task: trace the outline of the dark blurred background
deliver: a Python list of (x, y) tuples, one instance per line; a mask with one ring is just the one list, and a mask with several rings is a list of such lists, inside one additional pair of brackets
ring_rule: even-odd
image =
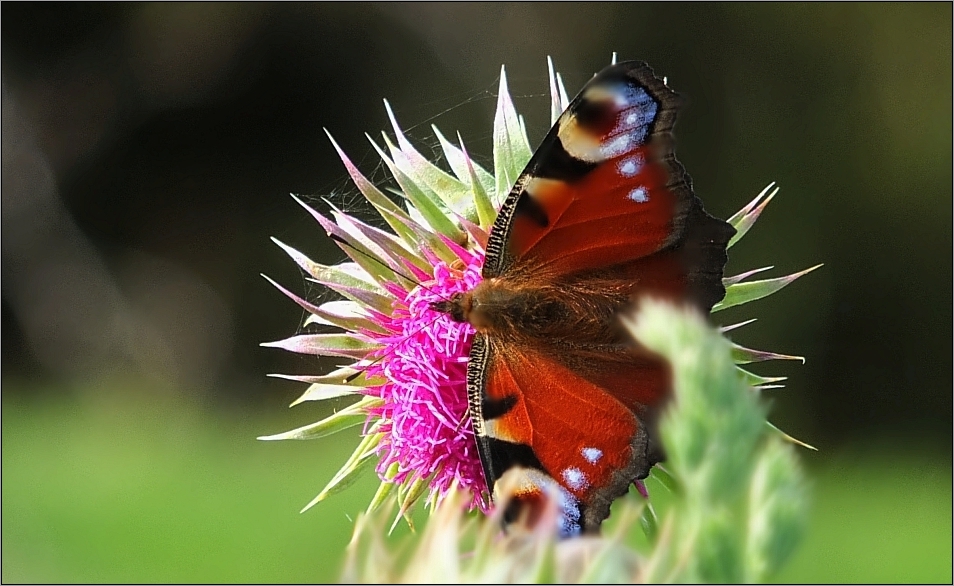
[[(387, 98), (413, 141), (427, 154), (436, 144), (430, 123), (450, 137), (459, 129), (471, 153), (489, 169), (495, 93), (502, 63), (534, 144), (549, 126), (546, 57), (551, 55), (571, 95), (611, 58), (646, 60), (688, 99), (676, 128), (679, 155), (711, 213), (727, 218), (773, 180), (782, 192), (730, 258), (729, 273), (774, 264), (773, 277), (825, 262), (825, 266), (769, 299), (719, 316), (725, 323), (760, 318), (733, 336), (744, 345), (806, 356), (807, 364), (761, 364), (758, 373), (790, 376), (786, 389), (772, 393), (774, 423), (822, 449), (802, 456), (818, 476), (819, 520), (871, 537), (858, 519), (895, 514), (898, 526), (875, 525), (884, 550), (911, 530), (912, 555), (928, 555), (942, 574), (875, 573), (859, 554), (884, 563), (876, 547), (840, 554), (859, 563), (846, 580), (950, 580), (952, 383), (952, 4), (482, 4), (158, 4), (2, 3), (2, 307), (4, 580), (266, 581), (331, 579), (338, 561), (321, 561), (321, 551), (340, 552), (351, 528), (340, 509), (359, 511), (374, 481), (358, 487), (355, 499), (322, 504), (312, 518), (293, 515), (328, 478), (355, 438), (291, 445), (253, 444), (254, 436), (314, 421), (327, 406), (284, 408), (303, 388), (263, 376), (268, 372), (314, 373), (322, 364), (257, 345), (296, 333), (303, 314), (259, 277), (262, 271), (300, 293), (307, 290), (297, 269), (269, 239), (272, 235), (329, 264), (343, 257), (288, 193), (350, 205), (356, 193), (321, 128), (327, 128), (370, 177), (388, 181), (363, 135), (390, 128), (381, 100)], [(817, 566), (842, 534), (815, 533), (793, 580), (837, 581), (844, 559)], [(846, 505), (892, 508), (879, 485), (910, 495), (909, 509), (842, 511)], [(891, 566), (902, 572), (925, 566), (910, 556)]]

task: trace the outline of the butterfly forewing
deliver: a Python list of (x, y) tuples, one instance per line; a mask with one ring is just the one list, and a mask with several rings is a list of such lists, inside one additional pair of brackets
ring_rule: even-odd
[(675, 93), (659, 80), (645, 64), (630, 62), (609, 67), (588, 83), (555, 124), (506, 199), (491, 232), (483, 275), (491, 278), (505, 273), (514, 264), (539, 262), (561, 275), (583, 269), (600, 267), (650, 255), (679, 239), (680, 219), (687, 213), (694, 199), (683, 169), (672, 155), (670, 135), (678, 99)]

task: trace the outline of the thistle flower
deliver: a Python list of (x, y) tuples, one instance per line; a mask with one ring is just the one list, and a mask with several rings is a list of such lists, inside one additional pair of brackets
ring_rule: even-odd
[[(396, 487), (400, 507), (397, 518), (406, 517), (424, 494), (432, 505), (441, 502), (455, 489), (463, 492), (468, 508), (489, 509), (489, 499), (467, 411), (465, 373), (473, 329), (430, 309), (430, 304), (474, 287), (479, 281), (485, 243), (499, 205), (532, 155), (523, 119), (516, 113), (502, 69), (493, 134), (493, 174), (485, 170), (470, 157), (459, 135), (457, 147), (433, 127), (451, 174), (432, 163), (410, 144), (385, 101), (395, 138), (382, 134), (383, 147), (368, 137), (395, 180), (399, 205), (366, 178), (331, 139), (356, 187), (391, 229), (385, 230), (362, 222), (330, 205), (330, 218), (298, 200), (351, 260), (337, 265), (322, 265), (275, 239), (313, 281), (341, 295), (343, 299), (314, 305), (270, 280), (276, 287), (310, 314), (305, 324), (334, 330), (298, 335), (265, 345), (301, 353), (345, 359), (348, 363), (325, 375), (274, 375), (311, 384), (294, 404), (354, 395), (361, 399), (323, 420), (287, 432), (258, 438), (266, 440), (317, 438), (363, 424), (361, 441), (352, 455), (306, 509), (348, 486), (358, 474), (373, 464), (382, 482), (368, 509), (379, 507)], [(768, 296), (812, 269), (777, 279), (746, 281), (768, 267), (725, 278), (726, 296), (713, 312)], [(738, 231), (730, 246), (743, 237), (778, 191), (771, 183), (758, 197), (728, 220)], [(732, 345), (732, 358), (739, 365), (766, 360), (802, 358)], [(555, 121), (568, 104), (566, 90), (550, 63), (551, 118)], [(738, 369), (744, 381), (757, 390), (777, 387), (783, 378), (763, 377)], [(725, 332), (755, 320), (722, 328)]]

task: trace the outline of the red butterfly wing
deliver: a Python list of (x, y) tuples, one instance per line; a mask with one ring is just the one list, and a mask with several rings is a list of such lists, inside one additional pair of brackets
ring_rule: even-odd
[[(468, 389), (482, 463), (490, 487), (509, 469), (520, 475), (524, 500), (530, 500), (549, 483), (563, 496), (564, 533), (595, 529), (609, 513), (609, 504), (661, 458), (650, 433), (657, 409), (669, 392), (667, 365), (631, 344), (615, 327), (615, 314), (638, 294), (651, 291), (691, 300), (707, 311), (725, 294), (721, 281), (731, 227), (705, 213), (684, 170), (673, 155), (670, 131), (675, 120), (676, 96), (644, 63), (628, 62), (606, 68), (584, 87), (544, 140), (505, 201), (490, 234), (483, 271), (485, 291), (474, 291), (474, 305), (491, 317), (473, 321), (479, 330), (469, 361)], [(581, 319), (567, 318), (568, 312), (578, 312)]]
[[(478, 403), (471, 405), (472, 412), (480, 415), (475, 423), (479, 449), (487, 477), (495, 482), (505, 473), (516, 474), (520, 488), (511, 505), (537, 501), (540, 491), (549, 488), (557, 492), (562, 510), (561, 529), (565, 536), (596, 529), (608, 515), (612, 501), (626, 492), (633, 480), (645, 477), (658, 456), (645, 421), (636, 415), (633, 404), (652, 397), (639, 396), (640, 391), (665, 388), (669, 377), (660, 363), (651, 357), (634, 355), (632, 348), (601, 353), (583, 372), (568, 367), (551, 346), (536, 348), (500, 344), (492, 338), (478, 335), (472, 351), (469, 375), (479, 379), (470, 382), (485, 389)], [(640, 379), (642, 385), (620, 383)], [(616, 394), (607, 391), (614, 388), (622, 391)]]
[[(504, 275), (510, 270), (530, 267), (553, 278), (583, 271), (615, 268), (619, 277), (628, 276), (631, 282), (654, 281), (662, 290), (689, 294), (707, 310), (724, 295), (720, 274), (726, 261), (725, 244), (734, 232), (729, 225), (708, 215), (692, 191), (690, 178), (674, 155), (671, 135), (679, 97), (642, 62), (624, 62), (605, 69), (584, 87), (542, 142), (506, 200), (491, 231), (483, 273), (485, 279)], [(636, 262), (654, 255), (670, 257), (665, 261)]]

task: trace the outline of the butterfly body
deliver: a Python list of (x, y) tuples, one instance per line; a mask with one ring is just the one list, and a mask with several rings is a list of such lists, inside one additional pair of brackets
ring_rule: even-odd
[(469, 405), (485, 476), (491, 489), (505, 473), (515, 478), (514, 514), (539, 502), (542, 490), (552, 491), (561, 501), (561, 531), (566, 535), (596, 530), (609, 513), (610, 504), (636, 480), (645, 477), (662, 456), (654, 431), (657, 415), (671, 391), (668, 365), (627, 337), (618, 318), (645, 294), (664, 296), (708, 310), (724, 295), (722, 276), (727, 242), (735, 232), (729, 225), (708, 215), (692, 191), (689, 178), (673, 155), (670, 131), (675, 118), (677, 97), (644, 63), (626, 62), (606, 68), (589, 82), (557, 121), (506, 198), (489, 235), (481, 282), (472, 290), (433, 307), (457, 321), (471, 323), (477, 331), (468, 362)]

